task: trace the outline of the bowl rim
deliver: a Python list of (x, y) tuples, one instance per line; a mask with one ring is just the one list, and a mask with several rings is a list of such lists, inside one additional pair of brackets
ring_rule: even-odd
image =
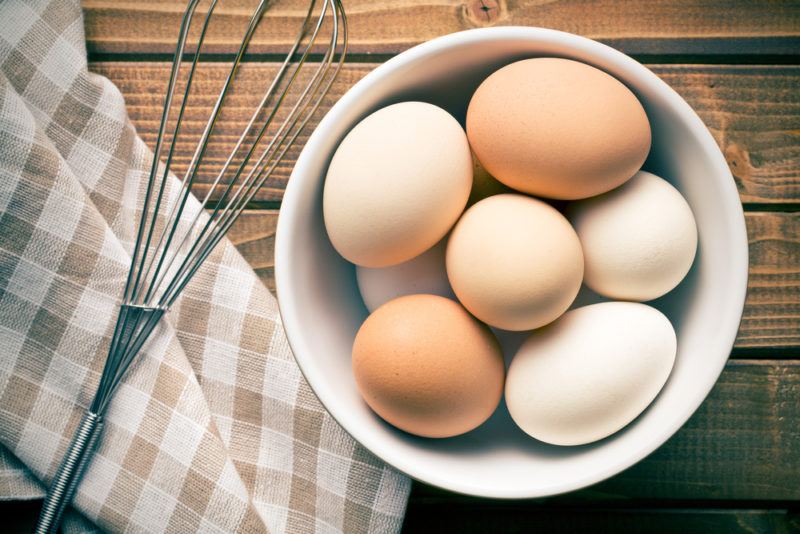
[[(660, 447), (682, 427), (706, 399), (724, 369), (735, 342), (743, 312), (747, 289), (749, 266), (748, 242), (743, 209), (738, 191), (729, 167), (718, 145), (706, 126), (687, 102), (673, 89), (648, 68), (624, 53), (592, 39), (562, 31), (539, 27), (504, 26), (466, 30), (441, 36), (415, 46), (391, 58), (371, 71), (349, 89), (328, 111), (309, 138), (298, 159), (288, 181), (277, 222), (275, 248), (275, 273), (278, 308), (289, 346), (302, 374), (323, 406), (344, 431), (378, 458), (394, 468), (416, 480), (455, 493), (494, 499), (516, 499), (548, 497), (588, 487), (618, 474), (639, 462)], [(698, 400), (673, 419), (673, 423), (647, 441), (634, 452), (586, 476), (574, 478), (567, 483), (553, 484), (544, 491), (535, 491), (522, 487), (488, 490), (479, 484), (456, 486), (443, 477), (421, 469), (404, 455), (380, 450), (367, 430), (345, 426), (334, 399), (319, 393), (313, 385), (324, 377), (309, 362), (313, 357), (298, 349), (303, 329), (296, 306), (291, 297), (291, 287), (295, 284), (294, 274), (288, 262), (293, 220), (303, 185), (301, 178), (305, 168), (315, 157), (313, 150), (343, 111), (352, 105), (387, 73), (445, 49), (483, 42), (488, 40), (527, 40), (556, 42), (572, 50), (579, 50), (593, 56), (604, 55), (627, 70), (639, 71), (639, 75), (650, 77), (670, 106), (695, 133), (703, 151), (707, 154), (716, 170), (715, 174), (731, 178), (722, 188), (719, 206), (725, 211), (719, 215), (731, 221), (730, 233), (734, 242), (738, 239), (739, 243), (731, 252), (729, 264), (744, 266), (731, 274), (735, 283), (730, 289), (734, 304), (719, 319), (718, 324), (727, 330), (721, 338), (719, 349), (726, 350), (726, 358), (720, 358), (714, 371), (710, 370), (705, 385), (697, 385)]]

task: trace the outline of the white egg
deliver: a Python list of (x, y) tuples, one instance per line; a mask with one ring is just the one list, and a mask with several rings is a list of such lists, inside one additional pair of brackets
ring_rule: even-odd
[(620, 430), (638, 416), (653, 400), (666, 382), (674, 363), (677, 344), (676, 335), (670, 322), (661, 312), (645, 304), (628, 302), (604, 302), (569, 311), (553, 323), (533, 333), (522, 345), (512, 361), (508, 372), (505, 391), (507, 406), (512, 417), (521, 429), (536, 439), (558, 445), (576, 445), (589, 443), (606, 437)]
[(446, 235), (464, 210), (472, 185), (473, 162), (465, 132), (453, 116), (439, 107), (424, 102), (403, 102), (380, 109), (362, 120), (344, 138), (333, 156), (327, 172), (323, 193), (323, 213), (326, 230), (334, 248), (351, 263), (374, 268), (394, 265), (410, 260), (430, 248)]
[(429, 294), (438, 295), (455, 299), (447, 277), (445, 262), (446, 238), (425, 252), (406, 262), (389, 267), (381, 268), (356, 267), (357, 281), (362, 298), (368, 310), (372, 312), (383, 304), (400, 296), (416, 294)]
[(662, 296), (678, 285), (691, 268), (697, 249), (697, 228), (691, 209), (679, 192), (665, 180), (645, 171), (641, 171), (620, 187), (602, 195), (570, 204), (567, 209), (567, 215), (576, 230), (582, 246), (585, 265), (584, 283), (599, 294), (621, 300), (648, 301)]

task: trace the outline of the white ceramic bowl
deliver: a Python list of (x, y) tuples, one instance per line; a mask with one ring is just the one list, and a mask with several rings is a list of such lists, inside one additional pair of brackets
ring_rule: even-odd
[[(276, 238), (276, 282), (281, 313), (288, 339), (302, 372), (325, 407), (347, 432), (381, 459), (420, 481), (461, 493), (498, 498), (535, 498), (575, 490), (613, 476), (647, 456), (677, 431), (705, 399), (723, 369), (735, 338), (744, 304), (748, 266), (747, 237), (739, 197), (725, 159), (705, 126), (685, 101), (651, 71), (620, 52), (586, 38), (547, 29), (516, 27), (470, 30), (442, 37), (411, 49), (384, 63), (359, 82), (331, 109), (310, 138), (296, 164), (283, 200)], [(417, 99), (440, 105), (462, 120), (473, 89), (492, 71), (515, 60), (538, 56), (557, 56), (575, 59), (599, 67), (626, 83), (644, 104), (653, 128), (653, 148), (645, 167), (672, 182), (685, 195), (695, 214), (699, 231), (699, 252), (692, 271), (679, 288), (655, 303), (673, 321), (679, 341), (676, 364), (664, 389), (650, 407), (625, 429), (597, 443), (576, 447), (558, 447), (535, 441), (515, 426), (503, 404), (486, 424), (463, 436), (441, 440), (418, 438), (394, 429), (371, 412), (358, 393), (351, 370), (351, 348), (354, 335), (367, 313), (358, 294), (354, 268), (334, 252), (325, 232), (321, 205), (323, 182), (328, 164), (342, 137), (364, 116), (391, 103)]]

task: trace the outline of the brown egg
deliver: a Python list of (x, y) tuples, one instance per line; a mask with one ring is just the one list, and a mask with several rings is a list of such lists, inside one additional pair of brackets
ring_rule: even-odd
[(498, 342), (488, 328), (469, 315), (458, 303), (443, 297), (432, 295), (411, 295), (398, 298), (381, 306), (367, 318), (357, 333), (353, 347), (352, 364), (357, 385), (367, 404), (383, 419), (406, 432), (425, 437), (440, 438), (463, 434), (480, 425), (494, 412), (500, 400), (504, 385), (504, 362)]
[(469, 142), (481, 163), (496, 179), (517, 190), (538, 196), (569, 200), (598, 195), (619, 186), (634, 175), (646, 159), (651, 143), (651, 132), (646, 113), (635, 95), (620, 81), (599, 69), (580, 62), (557, 58), (536, 58), (515, 62), (496, 71), (479, 86), (469, 104), (466, 123)]

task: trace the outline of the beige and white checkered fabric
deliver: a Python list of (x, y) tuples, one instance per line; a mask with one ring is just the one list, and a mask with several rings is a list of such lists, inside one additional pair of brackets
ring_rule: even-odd
[[(67, 524), (68, 532), (93, 528), (122, 532), (393, 532), (399, 530), (410, 486), (408, 479), (386, 466), (346, 435), (321, 406), (298, 371), (287, 345), (273, 298), (228, 241), (217, 249), (142, 353), (111, 406), (102, 442), (80, 488)], [(82, 17), (77, 0), (0, 0), (0, 445), (0, 499), (39, 498), (56, 469), (99, 379), (127, 270), (140, 200), (151, 155), (128, 121), (121, 93), (106, 79), (87, 71)]]

